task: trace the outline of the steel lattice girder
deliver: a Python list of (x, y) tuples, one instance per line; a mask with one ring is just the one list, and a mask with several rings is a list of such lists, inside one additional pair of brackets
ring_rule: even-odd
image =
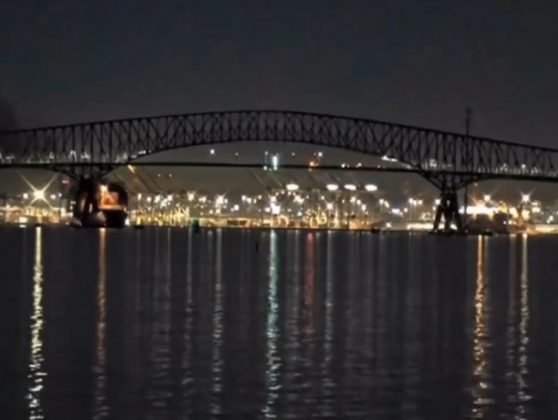
[(55, 170), (69, 164), (79, 164), (103, 167), (105, 170), (130, 163), (139, 157), (169, 150), (197, 145), (207, 145), (232, 142), (259, 141), (303, 143), (336, 148), (394, 159), (431, 180), (437, 180), (437, 172), (467, 174), (467, 179), (510, 178), (556, 181), (558, 177), (558, 150), (393, 123), (364, 119), (292, 111), (249, 111), (212, 112), (115, 120), (22, 130), (0, 133), (0, 166), (14, 167), (30, 164), (42, 165)]

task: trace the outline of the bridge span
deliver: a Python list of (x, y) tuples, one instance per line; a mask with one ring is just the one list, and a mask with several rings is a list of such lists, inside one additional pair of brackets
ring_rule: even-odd
[[(237, 111), (210, 112), (121, 119), (0, 132), (0, 168), (42, 168), (67, 174), (90, 188), (99, 179), (114, 169), (131, 163), (143, 157), (175, 149), (203, 145), (258, 141), (307, 144), (341, 149), (376, 156), (386, 156), (403, 164), (405, 170), (419, 174), (439, 189), (441, 198), (435, 221), (436, 230), (443, 216), (445, 230), (449, 230), (453, 222), (459, 230), (463, 229), (459, 212), (457, 191), (471, 183), (491, 179), (509, 179), (558, 182), (558, 150), (512, 142), (377, 120), (284, 110), (243, 110)], [(82, 219), (88, 215), (79, 214)]]

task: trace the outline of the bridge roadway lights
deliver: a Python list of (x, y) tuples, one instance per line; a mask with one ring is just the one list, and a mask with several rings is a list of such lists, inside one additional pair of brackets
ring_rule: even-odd
[[(459, 206), (457, 192), (454, 188), (450, 190), (441, 190), (440, 197), (440, 202), (437, 207), (436, 212), (433, 229), (436, 232), (450, 233), (452, 230), (452, 223), (454, 224), (458, 232), (463, 232), (464, 228), (459, 210)], [(444, 224), (441, 230), (440, 226), (442, 215), (444, 219)]]

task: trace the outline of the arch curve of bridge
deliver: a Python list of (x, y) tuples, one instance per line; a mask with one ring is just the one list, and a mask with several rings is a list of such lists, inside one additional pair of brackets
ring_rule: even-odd
[(388, 156), (408, 166), (440, 188), (462, 186), (473, 181), (517, 174), (526, 178), (533, 177), (557, 180), (558, 154), (555, 150), (413, 126), (374, 120), (295, 111), (271, 110), (248, 110), (199, 113), (102, 121), (0, 133), (0, 155), (11, 155), (10, 165), (34, 164), (60, 171), (73, 165), (95, 167), (105, 173), (116, 167), (131, 163), (138, 158), (161, 152), (196, 146), (255, 141), (299, 143), (341, 149), (373, 156)]

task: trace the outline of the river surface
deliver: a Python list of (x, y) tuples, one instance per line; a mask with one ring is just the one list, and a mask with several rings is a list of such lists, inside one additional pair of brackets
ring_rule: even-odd
[(434, 237), (429, 235), (291, 231), (205, 230), (195, 234), (186, 229), (104, 230), (73, 230), (61, 228), (0, 228), (0, 419), (310, 419), (558, 419), (558, 238), (537, 236), (485, 237)]

